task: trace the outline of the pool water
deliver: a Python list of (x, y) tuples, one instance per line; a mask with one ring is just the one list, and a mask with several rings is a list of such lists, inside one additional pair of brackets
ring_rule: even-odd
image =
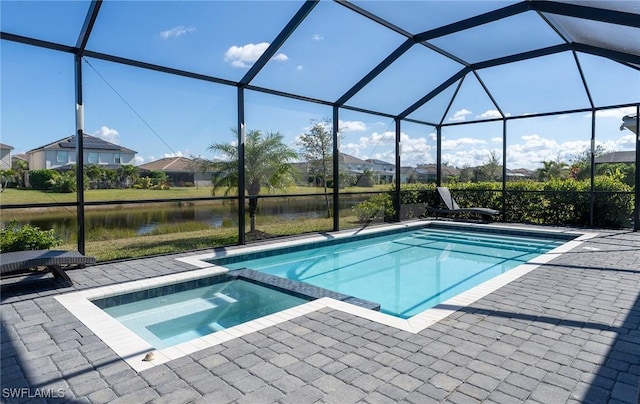
[(413, 316), (479, 284), (518, 266), (565, 243), (566, 239), (561, 240), (453, 230), (426, 228), (377, 237), (337, 243), (297, 251), (245, 259), (239, 258), (210, 261), (231, 269), (247, 268), (281, 277), (304, 282), (320, 287), (381, 304), (381, 312), (405, 319)]
[(263, 286), (241, 280), (232, 280), (207, 286), (121, 304), (102, 309), (157, 349), (168, 347), (184, 342), (305, 303), (306, 299), (294, 296)]

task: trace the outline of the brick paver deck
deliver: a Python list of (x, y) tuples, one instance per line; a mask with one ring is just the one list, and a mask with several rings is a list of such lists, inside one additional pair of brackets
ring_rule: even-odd
[(1, 375), (2, 402), (61, 402), (124, 403), (307, 403), (491, 403), (638, 403), (640, 379), (640, 234), (627, 231), (601, 231), (600, 235), (415, 335), (328, 308), (137, 373), (52, 297), (61, 293), (192, 269), (187, 265), (167, 256), (101, 265), (68, 272), (76, 286), (56, 288), (50, 279), (2, 280)]

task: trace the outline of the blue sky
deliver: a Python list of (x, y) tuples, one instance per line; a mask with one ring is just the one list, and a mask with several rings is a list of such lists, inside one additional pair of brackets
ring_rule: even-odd
[[(152, 2), (105, 1), (86, 49), (235, 81), (240, 80), (301, 5), (299, 1), (234, 1)], [(215, 157), (207, 148), (213, 142), (235, 142), (231, 129), (236, 126), (236, 91), (234, 87), (188, 79), (85, 57), (83, 64), (85, 132), (137, 151), (137, 165), (171, 155)], [(322, 0), (251, 84), (333, 102), (406, 39), (336, 3)], [(22, 153), (75, 133), (74, 67), (72, 55), (1, 41), (1, 142), (15, 147), (13, 153)], [(478, 77), (489, 89), (503, 114), (513, 116), (589, 107), (589, 103), (572, 54), (567, 52), (478, 71)], [(423, 46), (415, 45), (346, 104), (397, 115), (460, 70), (462, 65)], [(508, 121), (507, 168), (535, 168), (544, 160), (570, 159), (590, 145), (591, 119), (589, 112)], [(432, 44), (473, 62), (560, 43), (560, 38), (531, 11), (497, 22), (432, 40)], [(2, 1), (2, 31), (74, 46), (87, 9), (87, 1), (56, 2)], [(245, 92), (247, 128), (282, 133), (290, 147), (298, 149), (297, 136), (308, 131), (312, 123), (332, 117), (331, 107), (250, 91)], [(471, 2), (452, 7), (444, 2), (362, 2), (354, 2), (414, 34), (514, 2)], [(393, 162), (395, 123), (389, 118), (341, 109), (339, 126), (342, 134), (341, 151), (363, 159), (372, 158)], [(501, 116), (475, 75), (466, 75), (455, 100), (444, 115), (456, 87), (452, 86), (409, 116), (420, 121), (451, 123), (478, 120)], [(595, 103), (599, 106), (639, 102), (640, 72), (592, 55), (577, 54)], [(493, 152), (502, 157), (502, 126), (501, 122), (444, 127), (443, 161), (461, 167), (483, 164)], [(435, 162), (435, 136), (433, 126), (402, 123), (402, 164), (406, 166)], [(635, 112), (635, 108), (619, 108), (599, 112), (596, 120), (597, 142), (608, 150), (634, 150), (633, 133), (619, 130), (622, 116)]]

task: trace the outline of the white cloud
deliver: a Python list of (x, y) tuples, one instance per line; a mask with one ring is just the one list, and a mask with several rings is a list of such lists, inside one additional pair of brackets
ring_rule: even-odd
[(176, 38), (186, 34), (189, 33), (196, 31), (196, 28), (191, 26), (186, 27), (182, 25), (174, 27), (168, 30), (162, 31), (160, 32), (160, 36), (164, 39)]
[[(232, 46), (226, 51), (224, 60), (235, 67), (246, 68), (250, 67), (265, 51), (270, 44), (266, 42), (255, 44), (247, 44), (243, 46)], [(273, 57), (274, 60), (281, 61), (285, 61), (289, 58), (284, 54), (280, 53)]]
[(320, 41), (324, 40), (324, 37), (320, 34), (315, 34), (312, 36), (312, 40), (316, 41)]
[(618, 144), (622, 150), (623, 149), (633, 150), (634, 147), (636, 142), (636, 136), (633, 134), (628, 134), (630, 135), (625, 135), (619, 138), (616, 142), (617, 146)]
[(551, 139), (544, 138), (537, 134), (530, 135), (524, 135), (520, 138), (525, 141), (523, 145), (528, 149), (541, 149), (554, 150), (555, 155), (558, 148), (558, 144), (555, 140)]
[[(582, 153), (590, 147), (590, 141), (586, 140), (575, 140), (559, 143), (555, 140), (543, 137), (537, 134), (521, 136), (522, 143), (513, 144), (507, 147), (507, 167), (512, 168), (526, 168), (534, 170), (541, 167), (543, 161), (555, 160), (559, 158), (563, 161), (570, 163), (574, 157)], [(604, 146), (609, 148), (609, 145)]]
[(339, 120), (339, 122), (338, 126), (341, 133), (355, 132), (359, 131), (363, 131), (367, 129), (366, 125), (364, 122), (360, 121), (347, 121)]
[[(633, 107), (623, 107), (625, 108), (610, 109), (600, 110), (596, 111), (596, 117), (607, 118), (613, 118), (620, 119), (626, 115), (635, 114), (637, 108)], [(592, 118), (590, 113), (585, 115), (586, 118)]]
[(289, 59), (285, 54), (281, 53), (277, 54), (271, 59), (278, 61), (287, 61)]
[(456, 111), (453, 116), (448, 119), (451, 121), (465, 121), (466, 119), (466, 115), (469, 115), (473, 113), (469, 110), (463, 109), (462, 110)]
[(458, 149), (462, 147), (468, 146), (472, 146), (485, 145), (486, 141), (480, 139), (466, 138), (461, 138), (450, 140), (443, 138), (442, 141), (442, 150), (449, 149)]
[(162, 158), (181, 157), (183, 157), (183, 153), (179, 151), (178, 151), (174, 153), (164, 153), (162, 156)]
[(297, 65), (296, 68), (296, 70), (300, 71), (304, 69), (303, 65)]
[(134, 165), (137, 166), (138, 166), (145, 163), (145, 159), (143, 157), (139, 156), (135, 156), (134, 159)]
[(489, 119), (498, 118), (502, 118), (502, 116), (498, 110), (488, 110), (483, 113), (477, 116), (477, 118)]
[(493, 143), (502, 144), (503, 140), (503, 138), (501, 137), (494, 137), (489, 140)]
[(104, 140), (115, 144), (119, 144), (120, 139), (119, 138), (119, 134), (117, 130), (109, 128), (106, 126), (102, 126), (91, 134), (92, 136), (100, 138)]

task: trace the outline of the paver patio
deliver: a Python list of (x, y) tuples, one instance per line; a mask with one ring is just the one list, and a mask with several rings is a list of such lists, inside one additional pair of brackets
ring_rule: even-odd
[(323, 309), (137, 373), (53, 298), (62, 293), (194, 269), (170, 256), (98, 265), (68, 272), (76, 285), (70, 287), (56, 286), (48, 276), (2, 280), (1, 377), (3, 402), (53, 402), (132, 403), (155, 402), (178, 403), (375, 403), (485, 402), (506, 403), (638, 403), (640, 380), (640, 233), (605, 230), (597, 236), (417, 334), (406, 332), (333, 309)]

